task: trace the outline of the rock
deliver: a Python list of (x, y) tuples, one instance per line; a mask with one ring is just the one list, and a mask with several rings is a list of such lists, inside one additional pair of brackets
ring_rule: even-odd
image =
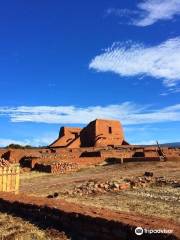
[(149, 177), (153, 177), (153, 172), (145, 172), (144, 175), (145, 176)]
[(115, 182), (114, 183), (113, 187), (119, 189), (119, 184)]
[(122, 184), (119, 186), (120, 190), (125, 190), (129, 188), (130, 186), (130, 184), (125, 183), (123, 184)]
[(53, 198), (53, 195), (48, 195), (47, 198)]
[(106, 185), (105, 183), (104, 188), (106, 191), (109, 187), (109, 185), (107, 184)]

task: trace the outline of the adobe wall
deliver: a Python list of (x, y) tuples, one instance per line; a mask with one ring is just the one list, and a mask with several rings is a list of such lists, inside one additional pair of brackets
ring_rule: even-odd
[(124, 135), (122, 127), (119, 121), (97, 120), (96, 123), (96, 134), (95, 145), (96, 147), (101, 146), (115, 145), (122, 144), (124, 139)]
[(90, 122), (87, 126), (82, 129), (80, 133), (80, 137), (81, 147), (93, 147), (95, 145), (96, 131), (96, 122), (94, 121), (92, 122)]
[(109, 145), (112, 146), (118, 145), (122, 145), (124, 140), (124, 135), (122, 127), (119, 121), (111, 120), (104, 120), (98, 119), (94, 121), (93, 121), (86, 126), (80, 133), (81, 147), (93, 147), (91, 146), (98, 147), (105, 147)]
[[(106, 160), (115, 158), (119, 159), (123, 158), (125, 163), (126, 159), (130, 159), (136, 161), (152, 161), (152, 159), (160, 159), (160, 155), (157, 147), (151, 147), (129, 146), (121, 146), (116, 149), (107, 147), (98, 147), (100, 148), (94, 147), (78, 148), (70, 149), (66, 148), (44, 149), (9, 149), (1, 150), (2, 157), (7, 160), (13, 163), (20, 163), (21, 167), (27, 167), (33, 169), (36, 163), (44, 165), (47, 165), (48, 162), (49, 166), (55, 162), (60, 162), (77, 163), (81, 167), (92, 165), (95, 165), (101, 163)], [(180, 148), (161, 148), (166, 157), (165, 160), (172, 161), (180, 159)]]
[(51, 147), (63, 147), (72, 148), (76, 148), (80, 147), (80, 140), (79, 136), (80, 134), (81, 128), (75, 128), (65, 127), (61, 127), (58, 139), (53, 142), (50, 146)]

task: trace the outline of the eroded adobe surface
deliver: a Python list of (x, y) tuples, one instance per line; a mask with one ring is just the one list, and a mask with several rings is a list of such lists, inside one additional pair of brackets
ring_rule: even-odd
[(50, 146), (51, 147), (65, 147), (69, 148), (88, 147), (103, 147), (107, 146), (124, 145), (128, 145), (128, 144), (124, 139), (124, 135), (122, 126), (120, 122), (115, 120), (108, 120), (96, 119), (88, 124), (87, 126), (82, 129), (80, 128), (73, 128), (63, 127), (60, 129), (60, 133), (58, 139), (53, 142)]
[(124, 135), (122, 126), (120, 122), (118, 121), (112, 120), (108, 120), (96, 119), (88, 124), (85, 128), (81, 130), (80, 134), (81, 146), (84, 147), (103, 147), (108, 146), (123, 145), (127, 145), (126, 141), (124, 139)]
[(65, 127), (61, 127), (58, 139), (53, 142), (50, 146), (51, 147), (61, 147), (72, 148), (76, 148), (80, 147), (80, 134), (81, 128), (75, 128)]

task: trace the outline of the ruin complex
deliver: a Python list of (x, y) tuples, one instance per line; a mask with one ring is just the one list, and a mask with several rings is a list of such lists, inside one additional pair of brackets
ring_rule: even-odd
[(88, 124), (87, 126), (82, 129), (81, 128), (77, 128), (61, 127), (58, 139), (53, 142), (50, 146), (51, 147), (64, 147), (69, 148), (90, 147), (103, 147), (110, 146), (112, 147), (120, 145), (130, 145), (125, 141), (122, 126), (120, 122), (116, 120), (110, 120), (96, 119)]
[(108, 164), (114, 161), (121, 164), (129, 162), (156, 161), (169, 161), (180, 160), (180, 148), (155, 145), (151, 146), (131, 145), (125, 140), (123, 129), (121, 123), (116, 120), (110, 120), (96, 119), (83, 128), (61, 127), (58, 138), (53, 143), (46, 147), (41, 148), (21, 149), (16, 149), (8, 148), (0, 149), (0, 157), (12, 163), (20, 163), (21, 169), (25, 169), (55, 173), (62, 173), (74, 171), (80, 168), (87, 167), (91, 165)]

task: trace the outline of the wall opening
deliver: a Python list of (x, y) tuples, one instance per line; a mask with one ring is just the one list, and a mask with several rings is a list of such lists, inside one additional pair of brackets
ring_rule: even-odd
[(79, 134), (77, 133), (73, 133), (75, 137), (75, 139), (79, 137)]
[(144, 152), (135, 152), (133, 155), (133, 157), (145, 157), (145, 156)]
[(112, 127), (108, 127), (109, 134), (112, 134)]

